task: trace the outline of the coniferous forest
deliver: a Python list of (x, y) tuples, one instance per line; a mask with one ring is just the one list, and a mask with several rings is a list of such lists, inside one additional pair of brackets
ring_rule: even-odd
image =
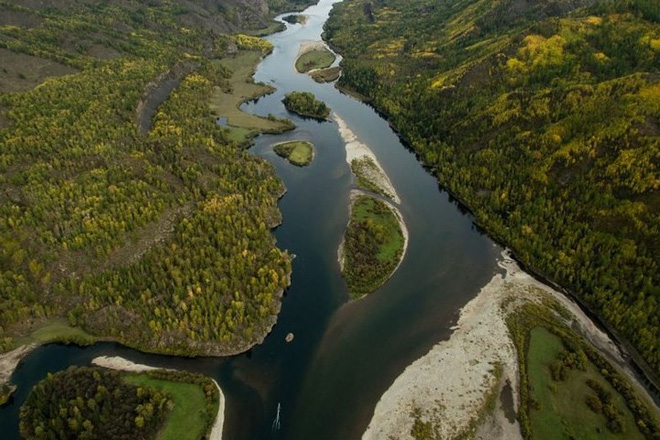
[(660, 373), (660, 192), (660, 10), (653, 0), (601, 1), (516, 1), (349, 0), (336, 6), (326, 26), (326, 38), (344, 57), (340, 86), (363, 97), (384, 113), (443, 186), (474, 212), (477, 222), (499, 240), (512, 248), (523, 263), (572, 291), (612, 329), (635, 348), (656, 374)]
[[(225, 354), (244, 350), (260, 340), (274, 322), (283, 289), (289, 285), (290, 256), (277, 248), (270, 230), (281, 219), (275, 203), (285, 189), (268, 163), (248, 154), (225, 130), (214, 123), (206, 101), (215, 88), (229, 89), (230, 72), (215, 61), (243, 50), (268, 51), (267, 43), (233, 32), (264, 27), (269, 22), (263, 12), (234, 1), (200, 16), (199, 9), (180, 2), (69, 2), (64, 0), (45, 6), (0, 1), (3, 19), (12, 24), (0, 25), (0, 56), (26, 63), (36, 61), (61, 66), (68, 74), (25, 86), (31, 72), (14, 75), (10, 67), (3, 69), (0, 103), (0, 349), (14, 348), (16, 341), (55, 318), (64, 318), (96, 337), (108, 338), (148, 351), (187, 354)], [(171, 94), (161, 92), (161, 85), (175, 80), (177, 86)]]

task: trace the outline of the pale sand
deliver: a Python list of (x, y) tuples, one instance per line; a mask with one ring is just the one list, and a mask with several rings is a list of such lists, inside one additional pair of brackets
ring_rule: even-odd
[(392, 200), (397, 204), (401, 203), (400, 199), (393, 185), (375, 155), (369, 147), (360, 141), (352, 130), (348, 126), (344, 120), (335, 113), (332, 116), (339, 126), (339, 133), (345, 143), (346, 153), (346, 161), (350, 167), (353, 160), (357, 158), (367, 157), (372, 160), (380, 172), (378, 176), (372, 176), (371, 182), (380, 188), (386, 193), (391, 195)]
[[(129, 360), (119, 357), (100, 356), (92, 360), (92, 364), (98, 366), (110, 369), (133, 372), (143, 372), (157, 370), (175, 371), (173, 369), (161, 368), (135, 363)], [(219, 394), (219, 406), (217, 415), (209, 437), (210, 440), (221, 440), (223, 431), (225, 408), (225, 397), (218, 383), (212, 379), (218, 390)]]
[(122, 371), (135, 372), (140, 372), (151, 371), (160, 369), (174, 371), (171, 369), (160, 368), (136, 363), (118, 356), (112, 357), (106, 356), (95, 357), (91, 362), (92, 364), (100, 367)]
[[(538, 302), (549, 297), (555, 299), (573, 314), (572, 325), (583, 336), (602, 351), (627, 373), (628, 379), (648, 398), (648, 394), (630, 371), (616, 345), (580, 309), (577, 305), (563, 294), (538, 281), (521, 269), (505, 251), (498, 265), (507, 272), (504, 276), (497, 274), (461, 311), (456, 329), (448, 341), (439, 342), (426, 355), (407, 367), (380, 399), (363, 439), (381, 439), (385, 438), (412, 439), (410, 433), (414, 420), (411, 414), (413, 408), (420, 408), (422, 421), (436, 421), (442, 438), (453, 438), (467, 429), (470, 423), (482, 410), (485, 398), (495, 385), (500, 389), (507, 379), (513, 389), (514, 407), (517, 413), (519, 393), (518, 366), (514, 345), (510, 338), (505, 321), (507, 315), (526, 302)], [(507, 421), (498, 398), (495, 411), (479, 424), (476, 434), (477, 439), (499, 440), (521, 439), (519, 424)], [(496, 362), (503, 366), (502, 380), (497, 385), (491, 369)]]
[(415, 419), (410, 415), (415, 407), (420, 410), (424, 421), (435, 421), (442, 439), (454, 438), (466, 430), (474, 416), (482, 409), (487, 394), (496, 384), (493, 369), (496, 362), (503, 366), (502, 378), (510, 381), (515, 390), (518, 385), (515, 348), (509, 337), (501, 306), (503, 300), (511, 295), (516, 286), (515, 275), (509, 272), (505, 278), (497, 274), (480, 293), (462, 309), (456, 330), (448, 341), (439, 342), (429, 353), (409, 366), (395, 381), (378, 402), (370, 424), (362, 439), (382, 439), (387, 438), (412, 439), (410, 433)]
[(10, 378), (20, 362), (22, 358), (35, 348), (37, 347), (37, 344), (32, 343), (32, 344), (23, 345), (9, 352), (0, 355), (0, 385), (8, 384)]
[(318, 49), (322, 49), (324, 48), (330, 50), (324, 41), (318, 41), (308, 40), (301, 43), (299, 51), (296, 60), (302, 55), (313, 50)]

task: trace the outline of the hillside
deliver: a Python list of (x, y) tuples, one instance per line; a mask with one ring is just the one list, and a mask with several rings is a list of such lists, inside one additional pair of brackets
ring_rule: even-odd
[(443, 185), (473, 211), (477, 221), (495, 237), (512, 248), (523, 263), (572, 291), (613, 329), (638, 350), (656, 375), (660, 372), (660, 275), (658, 269), (660, 245), (660, 137), (660, 10), (653, 0), (618, 1), (460, 0), (449, 2), (434, 0), (350, 0), (336, 6), (326, 27), (326, 38), (344, 57), (340, 86), (362, 96), (382, 111)]
[(0, 290), (0, 352), (36, 339), (86, 342), (108, 338), (147, 351), (183, 354), (224, 354), (240, 352), (261, 341), (274, 322), (283, 289), (289, 284), (290, 256), (277, 248), (270, 230), (281, 219), (275, 203), (284, 190), (269, 164), (246, 153), (229, 129), (214, 124), (207, 101), (217, 88), (232, 94), (231, 71), (214, 60), (255, 52), (254, 62), (271, 48), (264, 41), (234, 32), (257, 31), (269, 25), (271, 13), (263, 0), (193, 1), (126, 0), (111, 2), (60, 0), (49, 2), (29, 1), (0, 2)]

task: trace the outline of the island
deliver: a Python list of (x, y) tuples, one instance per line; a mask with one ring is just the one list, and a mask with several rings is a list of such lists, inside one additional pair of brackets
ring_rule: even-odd
[(343, 69), (339, 66), (321, 69), (310, 71), (309, 74), (316, 82), (321, 83), (325, 83), (332, 82), (338, 79), (340, 76), (342, 70)]
[(273, 145), (273, 149), (277, 155), (288, 160), (293, 165), (301, 167), (309, 165), (312, 161), (314, 157), (314, 150), (313, 146), (310, 142), (299, 140), (295, 140), (293, 141), (282, 142)]
[(285, 97), (282, 101), (287, 109), (288, 110), (301, 116), (319, 120), (322, 121), (327, 120), (330, 114), (330, 110), (324, 102), (317, 100), (313, 93), (307, 92), (301, 92), (295, 91), (285, 95)]
[(335, 54), (324, 46), (317, 46), (301, 52), (295, 63), (296, 70), (300, 73), (307, 73), (314, 70), (328, 68), (333, 64), (336, 58)]
[(224, 417), (219, 411), (221, 397), (219, 389), (214, 381), (202, 375), (179, 371), (154, 369), (150, 367), (136, 368), (134, 372), (116, 371), (98, 367), (75, 367), (50, 375), (33, 387), (20, 411), (20, 434), (25, 439), (48, 438), (124, 438), (197, 440), (203, 438), (210, 438), (217, 417)]
[(357, 299), (374, 291), (388, 279), (397, 267), (404, 252), (405, 241), (398, 214), (383, 201), (364, 195), (355, 194), (352, 201), (350, 220), (345, 235), (341, 257), (342, 274), (347, 282), (350, 298)]
[(302, 24), (306, 23), (308, 18), (306, 15), (298, 14), (290, 14), (283, 17), (282, 16), (282, 20), (288, 23), (293, 24)]

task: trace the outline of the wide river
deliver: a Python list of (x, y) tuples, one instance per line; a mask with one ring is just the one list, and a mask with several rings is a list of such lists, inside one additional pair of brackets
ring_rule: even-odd
[[(32, 385), (50, 373), (75, 365), (86, 365), (98, 355), (118, 355), (140, 362), (201, 372), (217, 379), (227, 398), (226, 439), (358, 439), (365, 430), (378, 399), (407, 365), (425, 354), (436, 343), (448, 337), (461, 309), (493, 276), (501, 249), (475, 227), (471, 217), (455, 203), (403, 144), (387, 123), (372, 108), (336, 90), (332, 84), (318, 84), (292, 67), (302, 42), (320, 40), (323, 25), (335, 0), (322, 0), (304, 12), (309, 18), (305, 25), (289, 25), (286, 31), (268, 37), (275, 49), (258, 67), (254, 78), (277, 87), (276, 93), (244, 106), (246, 111), (292, 118), (298, 127), (285, 135), (258, 137), (251, 151), (271, 162), (289, 190), (279, 203), (284, 223), (274, 231), (280, 247), (294, 253), (292, 286), (286, 292), (277, 325), (264, 343), (245, 354), (227, 358), (185, 359), (144, 354), (115, 344), (103, 343), (84, 348), (54, 344), (38, 348), (25, 358), (11, 379), (19, 387), (11, 402), (0, 409), (0, 431), (4, 440), (18, 439), (18, 411)], [(281, 102), (284, 93), (296, 90), (310, 91), (328, 104), (375, 153), (402, 199), (400, 208), (410, 233), (409, 249), (400, 268), (384, 286), (365, 299), (349, 304), (345, 285), (338, 268), (337, 252), (348, 218), (349, 193), (353, 183), (336, 123), (304, 120), (287, 113)], [(288, 139), (306, 139), (316, 146), (316, 156), (310, 167), (296, 168), (272, 153), (271, 144)], [(296, 338), (287, 344), (284, 336), (291, 331)]]

